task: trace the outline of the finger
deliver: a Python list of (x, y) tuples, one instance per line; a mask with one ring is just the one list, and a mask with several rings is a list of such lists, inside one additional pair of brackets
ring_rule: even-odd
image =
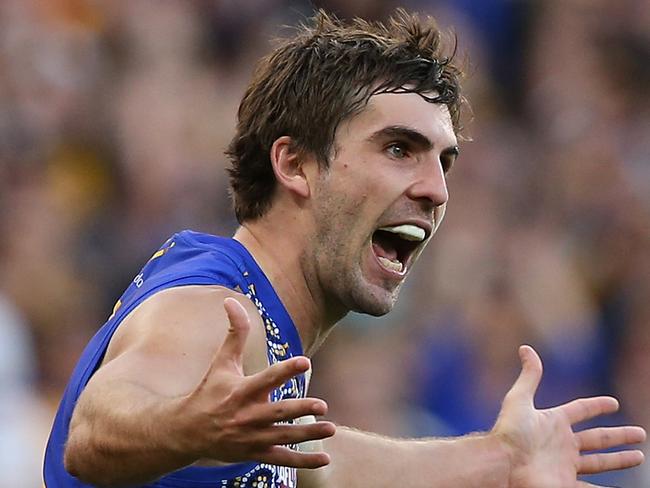
[(571, 424), (578, 423), (593, 418), (597, 416), (616, 412), (619, 407), (619, 403), (615, 398), (606, 396), (600, 397), (583, 398), (574, 400), (566, 404), (554, 408), (551, 410), (560, 410), (566, 415)]
[(595, 428), (582, 431), (575, 434), (579, 447), (581, 451), (606, 449), (626, 444), (633, 444), (643, 442), (646, 438), (646, 434), (643, 428), (635, 426), (623, 426), (619, 427)]
[(224, 308), (227, 314), (229, 322), (228, 332), (220, 349), (217, 356), (223, 358), (233, 361), (239, 366), (241, 366), (245, 344), (250, 328), (250, 321), (247, 310), (234, 298), (228, 296), (224, 301)]
[(535, 394), (541, 380), (543, 370), (541, 360), (535, 350), (531, 347), (527, 345), (521, 345), (518, 352), (519, 352), (522, 368), (519, 376), (506, 396), (510, 399), (514, 398), (518, 400), (533, 403)]
[(248, 377), (247, 392), (254, 396), (261, 394), (268, 395), (273, 389), (281, 386), (292, 378), (309, 370), (311, 364), (309, 358), (302, 356), (297, 356), (272, 365), (268, 368)]
[(628, 450), (617, 452), (590, 454), (581, 456), (578, 465), (578, 474), (593, 474), (608, 471), (624, 469), (639, 465), (644, 461), (644, 454), (639, 450)]
[(304, 399), (288, 399), (275, 402), (269, 402), (255, 405), (250, 410), (249, 414), (251, 419), (249, 423), (253, 425), (267, 425), (279, 422), (293, 420), (308, 415), (321, 416), (326, 414), (328, 407), (326, 402), (322, 400), (314, 398), (308, 398)]
[(298, 452), (284, 446), (271, 446), (258, 456), (256, 456), (256, 460), (266, 463), (275, 465), (291, 467), (302, 469), (316, 469), (330, 464), (330, 457), (326, 452), (308, 453)]
[(285, 445), (298, 444), (304, 442), (325, 439), (334, 435), (336, 428), (333, 423), (325, 421), (321, 421), (308, 424), (280, 424), (261, 429), (251, 432), (249, 439), (250, 444), (261, 447), (265, 447), (275, 445)]

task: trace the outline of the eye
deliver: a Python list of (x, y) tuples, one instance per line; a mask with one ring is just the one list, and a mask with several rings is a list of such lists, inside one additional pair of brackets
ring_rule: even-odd
[(441, 160), (441, 165), (444, 173), (447, 174), (451, 169), (453, 165), (454, 159), (453, 157), (449, 156), (442, 156), (440, 162)]
[(391, 156), (397, 159), (405, 159), (408, 155), (408, 149), (407, 145), (400, 142), (394, 142), (389, 144), (386, 149)]
[(459, 153), (459, 148), (456, 146), (447, 149), (441, 153), (440, 158), (440, 163), (444, 173), (446, 174), (450, 172), (454, 164), (458, 157)]

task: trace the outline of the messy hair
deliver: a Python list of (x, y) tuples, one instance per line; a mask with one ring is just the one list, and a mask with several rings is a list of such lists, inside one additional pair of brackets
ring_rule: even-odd
[(275, 140), (282, 136), (290, 136), (297, 149), (315, 156), (321, 166), (327, 168), (337, 128), (344, 120), (361, 112), (366, 106), (371, 96), (380, 93), (416, 93), (431, 103), (445, 104), (448, 108), (455, 132), (460, 132), (460, 111), (464, 103), (460, 91), (461, 69), (452, 63), (456, 44), (449, 55), (444, 55), (441, 33), (432, 17), (421, 18), (399, 8), (387, 22), (370, 22), (358, 18), (346, 23), (322, 11), (297, 28), (296, 35), (283, 41), (273, 52), (260, 61), (239, 107), (237, 131), (227, 150), (232, 166), (228, 169), (236, 216), (240, 223), (261, 217), (270, 206), (276, 183), (270, 160), (270, 150)]

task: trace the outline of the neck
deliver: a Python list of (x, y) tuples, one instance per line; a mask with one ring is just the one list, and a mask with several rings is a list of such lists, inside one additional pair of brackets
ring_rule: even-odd
[(233, 237), (247, 248), (270, 281), (297, 328), (305, 354), (311, 356), (323, 342), (335, 324), (345, 313), (339, 314), (335, 318), (328, 313), (325, 297), (316, 280), (310, 280), (310, 273), (305, 269), (301, 257), (304, 247), (302, 237), (295, 237), (299, 234), (288, 231), (286, 221), (280, 226), (265, 217), (251, 222), (244, 222)]

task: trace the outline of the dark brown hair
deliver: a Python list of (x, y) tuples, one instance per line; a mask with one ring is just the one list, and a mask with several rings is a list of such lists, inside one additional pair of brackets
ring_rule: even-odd
[(236, 216), (240, 223), (261, 217), (270, 206), (276, 183), (270, 160), (270, 149), (275, 140), (282, 136), (290, 136), (299, 150), (313, 154), (323, 166), (327, 167), (336, 130), (341, 122), (363, 110), (373, 94), (389, 92), (416, 92), (429, 102), (447, 104), (455, 130), (460, 131), (460, 110), (463, 103), (459, 83), (462, 71), (452, 63), (453, 53), (448, 57), (443, 54), (440, 31), (432, 17), (422, 18), (400, 9), (385, 23), (355, 19), (347, 24), (321, 10), (306, 23), (299, 26), (295, 36), (282, 42), (271, 54), (261, 60), (239, 107), (237, 131), (227, 151), (231, 161), (229, 175)]

